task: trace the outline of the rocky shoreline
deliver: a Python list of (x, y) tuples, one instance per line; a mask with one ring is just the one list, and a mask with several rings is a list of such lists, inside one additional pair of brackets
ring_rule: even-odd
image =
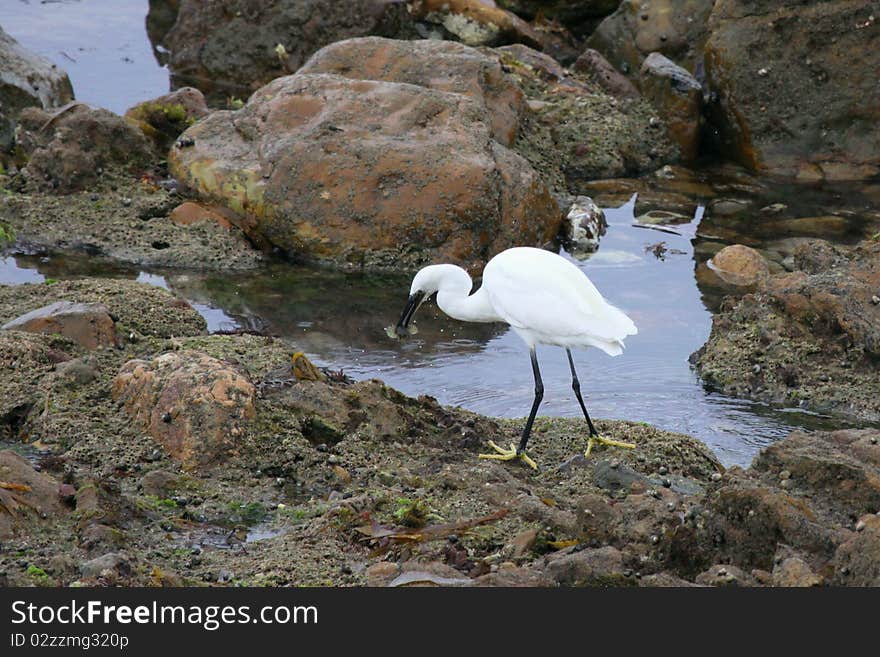
[[(704, 211), (694, 239), (696, 284), (718, 298), (711, 335), (691, 361), (707, 387), (728, 395), (847, 418), (867, 426), (880, 423), (880, 213), (877, 87), (864, 84), (876, 67), (878, 25), (863, 3), (835, 0), (814, 7), (750, 0), (623, 2), (356, 2), (344, 12), (330, 0), (229, 2), (229, 10), (182, 0), (150, 3), (148, 30), (177, 80), (194, 83), (117, 115), (76, 102), (67, 75), (0, 33), (0, 254), (84, 253), (133, 266), (235, 274), (283, 259), (345, 270), (409, 272), (428, 262), (455, 261), (477, 274), (490, 256), (516, 244), (551, 247), (581, 234), (585, 253), (595, 250), (606, 225), (597, 208), (625, 204), (635, 192), (638, 227), (673, 232)], [(541, 470), (476, 459), (487, 441), (514, 442), (521, 425), (406, 396), (377, 380), (357, 381), (308, 361), (295, 342), (247, 331), (208, 334), (205, 321), (186, 300), (142, 282), (90, 277), (0, 288), (0, 585), (663, 586), (880, 586), (880, 429), (796, 432), (761, 451), (749, 468), (725, 468), (700, 440), (636, 422), (599, 420), (598, 429), (637, 446), (633, 451), (598, 450), (586, 459), (581, 420), (539, 417), (530, 443)], [(839, 182), (860, 185), (856, 202), (812, 212), (759, 200), (772, 186)], [(706, 158), (721, 156), (747, 168), (716, 163), (712, 180), (700, 173)]]

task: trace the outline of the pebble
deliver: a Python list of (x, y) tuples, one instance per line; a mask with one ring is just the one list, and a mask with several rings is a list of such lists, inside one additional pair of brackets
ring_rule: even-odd
[(674, 511), (675, 509), (675, 504), (672, 502), (668, 502), (666, 506), (669, 511)]
[(869, 441), (872, 445), (876, 445), (878, 443), (878, 439), (875, 437), (873, 437), (869, 439)]
[(871, 302), (875, 305), (880, 305), (880, 296), (874, 295), (873, 295), (871, 299)]
[(664, 475), (668, 474), (668, 468), (664, 466), (661, 466), (658, 470), (658, 472), (661, 476)]
[(658, 535), (651, 535), (650, 539), (652, 544), (656, 544), (655, 545), (659, 543), (660, 539)]
[(124, 207), (130, 207), (132, 203), (132, 199), (127, 197), (121, 198), (121, 202)]
[(864, 521), (860, 520), (856, 523), (855, 528), (856, 532), (860, 532), (864, 530), (866, 525)]
[(786, 470), (782, 470), (779, 474), (780, 481), (781, 480), (787, 480), (791, 478), (791, 474), (790, 471)]
[(721, 473), (716, 472), (711, 475), (711, 480), (716, 482), (721, 480), (722, 476)]
[(332, 454), (328, 457), (327, 462), (330, 464), (338, 464), (340, 459), (337, 455)]
[(792, 480), (789, 479), (781, 481), (780, 486), (780, 487), (784, 489), (788, 489), (792, 487), (794, 485), (793, 484)]
[(753, 373), (756, 374), (760, 373), (762, 368), (761, 367), (759, 364), (755, 364), (752, 369)]
[(672, 484), (671, 480), (667, 479), (669, 478), (664, 478), (662, 481), (662, 485), (667, 488), (670, 488)]

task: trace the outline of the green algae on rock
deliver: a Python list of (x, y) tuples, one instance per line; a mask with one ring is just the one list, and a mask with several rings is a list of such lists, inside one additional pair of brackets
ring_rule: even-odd
[(165, 290), (144, 283), (117, 279), (76, 279), (63, 281), (48, 285), (43, 283), (11, 286), (0, 285), (0, 322), (4, 323), (53, 301), (75, 301), (81, 303), (99, 303), (106, 306), (123, 334), (134, 331), (139, 334), (160, 337), (198, 335), (205, 332), (205, 321), (189, 304)]
[(31, 251), (61, 251), (99, 254), (119, 261), (142, 266), (224, 270), (254, 269), (266, 260), (265, 255), (254, 247), (238, 228), (228, 229), (211, 222), (200, 222), (189, 225), (177, 225), (168, 218), (182, 199), (176, 194), (116, 172), (106, 171), (89, 191), (75, 192), (61, 196), (51, 193), (12, 193), (0, 196), (0, 225), (6, 225), (18, 244)]

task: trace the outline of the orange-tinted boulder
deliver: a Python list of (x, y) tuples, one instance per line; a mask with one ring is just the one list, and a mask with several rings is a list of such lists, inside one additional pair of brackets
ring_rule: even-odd
[[(514, 245), (540, 245), (556, 237), (562, 218), (560, 210), (541, 179), (527, 161), (495, 139), (504, 141), (520, 95), (501, 77), (496, 83), (482, 75), (498, 63), (478, 60), (480, 54), (457, 44), (442, 44), (475, 59), (472, 80), (455, 78), (454, 62), (438, 65), (437, 87), (419, 85), (418, 72), (411, 72), (406, 62), (386, 61), (392, 66), (401, 66), (400, 81), (360, 79), (307, 71), (319, 69), (322, 61), (338, 62), (339, 58), (317, 54), (317, 62), (296, 75), (277, 79), (254, 94), (242, 110), (216, 112), (189, 129), (169, 155), (172, 173), (206, 199), (253, 218), (253, 233), (299, 258), (350, 266), (411, 267), (433, 261), (449, 261), (477, 270), (494, 254)], [(397, 45), (393, 42), (385, 44), (389, 52), (377, 51), (374, 39), (351, 43), (355, 56), (363, 51), (366, 77)]]
[(163, 354), (149, 361), (131, 360), (124, 365), (113, 382), (112, 392), (114, 399), (122, 401), (127, 412), (186, 469), (194, 469), (222, 462), (235, 452), (237, 443), (244, 434), (247, 422), (255, 417), (255, 388), (248, 378), (228, 363), (196, 351), (185, 350)]

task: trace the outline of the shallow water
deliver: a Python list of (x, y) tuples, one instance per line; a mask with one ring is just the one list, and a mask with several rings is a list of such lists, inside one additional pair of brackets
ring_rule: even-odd
[(0, 26), (26, 48), (46, 58), (68, 72), (77, 100), (122, 114), (136, 103), (167, 93), (169, 89), (169, 72), (156, 59), (146, 31), (147, 0), (1, 0), (0, 5)]

